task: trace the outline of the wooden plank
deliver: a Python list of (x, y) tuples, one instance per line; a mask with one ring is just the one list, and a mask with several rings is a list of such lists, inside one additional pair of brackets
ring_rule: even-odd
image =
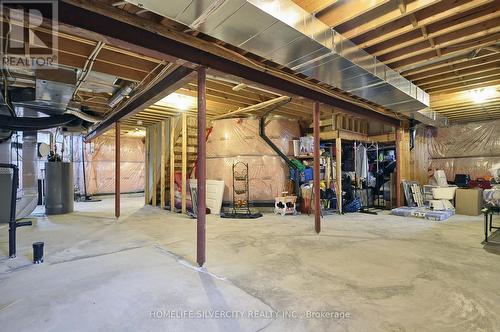
[[(452, 46), (456, 49), (460, 49), (460, 46), (466, 42), (494, 34), (500, 31), (500, 18), (495, 18), (495, 19), (470, 27), (459, 30), (434, 38), (433, 37), (434, 44), (433, 48), (440, 49)], [(379, 53), (377, 57), (379, 60), (387, 64), (403, 60), (404, 59), (413, 57), (426, 52), (429, 50), (429, 44), (426, 40), (404, 47), (400, 47), (390, 52)]]
[(400, 130), (397, 130), (396, 133), (396, 189), (396, 203), (397, 207), (403, 206), (404, 202), (402, 194), (402, 187), (401, 189), (403, 177), (402, 174), (403, 171), (402, 166), (402, 150), (401, 152), (402, 145), (401, 141), (402, 139)]
[(480, 73), (484, 72), (488, 72), (490, 70), (500, 68), (500, 61), (495, 61), (497, 62), (492, 62), (481, 65), (476, 66), (467, 68), (462, 70), (456, 69), (454, 71), (446, 73), (436, 75), (419, 80), (412, 81), (420, 87), (424, 84), (436, 83), (448, 79), (452, 78), (456, 78), (457, 76), (461, 76)]
[(320, 132), (320, 138), (323, 140), (333, 140), (339, 138), (340, 138), (351, 141), (355, 141), (370, 142), (370, 138), (365, 134), (354, 132), (348, 130), (342, 129), (337, 130), (325, 131)]
[[(438, 5), (429, 7), (415, 14), (408, 15), (412, 24), (406, 24), (408, 20), (398, 20), (398, 24), (387, 25), (370, 31), (356, 40), (361, 48), (365, 49), (371, 54), (378, 56), (375, 53), (385, 48), (389, 49), (394, 45), (408, 46), (408, 44), (419, 42), (427, 39), (436, 37), (449, 32), (479, 23), (490, 18), (497, 17), (493, 14), (488, 14), (488, 10), (477, 15), (464, 15), (457, 19), (455, 15), (472, 11), (481, 6), (491, 4), (494, 0), (476, 0), (459, 5), (455, 4), (451, 5), (445, 1)], [(413, 37), (413, 42), (409, 40)], [(453, 20), (448, 19), (453, 18)]]
[(402, 180), (408, 180), (410, 175), (410, 156), (409, 137), (409, 133), (407, 128), (400, 128), (396, 130), (396, 194), (397, 206), (402, 206), (404, 203), (404, 199), (402, 191)]
[[(305, 10), (310, 13), (317, 13), (321, 11), (326, 9), (337, 2), (339, 0), (294, 0), (294, 2)], [(345, 0), (342, 2), (346, 2)]]
[(175, 213), (175, 155), (175, 150), (174, 152), (175, 144), (175, 133), (177, 118), (170, 118), (170, 138), (169, 142), (170, 146), (170, 163), (169, 167), (170, 177), (170, 183), (169, 187), (170, 193), (170, 203), (171, 211)]
[(368, 136), (368, 139), (374, 142), (378, 142), (382, 143), (389, 142), (395, 142), (396, 138), (394, 133), (388, 133), (386, 134), (372, 135)]
[(186, 205), (187, 201), (187, 144), (187, 115), (183, 113), (181, 117), (182, 121), (182, 165), (181, 174), (182, 178), (181, 183), (182, 183), (181, 194), (181, 211), (184, 215), (187, 211)]
[[(399, 8), (396, 8), (380, 16), (373, 20), (366, 21), (361, 24), (356, 24), (347, 30), (339, 31), (345, 37), (349, 39), (355, 38), (371, 31), (377, 28), (387, 25), (403, 16), (401, 13)], [(429, 6), (439, 3), (441, 1), (435, 0), (417, 0), (408, 3), (406, 7), (406, 15), (412, 14)], [(335, 25), (335, 23), (327, 20), (323, 20), (324, 23), (331, 26)]]
[(422, 64), (434, 59), (439, 58), (445, 55), (462, 54), (467, 51), (471, 51), (475, 49), (480, 48), (487, 47), (498, 43), (500, 37), (497, 32), (496, 34), (489, 35), (486, 37), (481, 37), (474, 39), (467, 43), (461, 44), (456, 47), (452, 46), (441, 48), (441, 55), (437, 54), (435, 50), (431, 49), (427, 52), (413, 56), (397, 61), (390, 60), (386, 63), (390, 63), (390, 67), (398, 71), (403, 72), (408, 69), (419, 64)]
[(163, 120), (161, 123), (161, 144), (160, 142), (161, 150), (160, 175), (160, 205), (161, 209), (164, 209), (166, 199), (165, 195), (166, 183), (166, 164), (167, 142), (167, 120)]
[[(361, 0), (338, 0), (332, 5), (328, 7), (328, 9), (318, 13), (317, 17), (324, 22), (333, 27), (340, 25), (359, 16), (375, 9), (389, 2), (389, 0), (375, 0), (371, 1)], [(313, 7), (309, 6), (309, 8), (319, 8), (317, 7)]]
[(439, 74), (443, 73), (452, 72), (455, 70), (463, 69), (487, 63), (492, 62), (497, 62), (500, 58), (500, 54), (491, 53), (487, 50), (484, 55), (478, 55), (472, 59), (469, 58), (470, 54), (466, 54), (462, 53), (454, 57), (447, 59), (417, 66), (413, 68), (402, 71), (401, 74), (410, 80), (417, 80)]
[(343, 206), (342, 199), (342, 171), (341, 167), (342, 163), (342, 150), (341, 146), (342, 140), (341, 138), (337, 138), (335, 142), (336, 152), (335, 158), (336, 162), (336, 180), (337, 186), (336, 184), (338, 207), (339, 213), (342, 213), (342, 204)]

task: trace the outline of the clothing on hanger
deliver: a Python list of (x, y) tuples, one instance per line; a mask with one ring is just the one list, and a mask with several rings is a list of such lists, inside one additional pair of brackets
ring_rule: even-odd
[(355, 153), (355, 171), (357, 178), (358, 178), (362, 180), (366, 179), (368, 175), (368, 164), (367, 149), (363, 144), (359, 144), (356, 148)]

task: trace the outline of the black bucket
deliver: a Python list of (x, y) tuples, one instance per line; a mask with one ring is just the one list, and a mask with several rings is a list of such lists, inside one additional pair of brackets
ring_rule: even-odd
[(37, 242), (33, 243), (33, 262), (34, 264), (38, 264), (43, 263), (44, 257), (44, 242)]

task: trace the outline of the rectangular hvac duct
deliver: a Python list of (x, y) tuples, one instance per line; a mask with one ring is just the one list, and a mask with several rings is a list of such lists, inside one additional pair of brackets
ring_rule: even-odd
[(331, 85), (397, 112), (406, 113), (418, 111), (429, 106), (429, 98), (428, 94), (344, 37), (290, 0), (180, 0), (176, 1), (152, 0), (126, 0), (131, 3), (186, 25), (194, 29), (289, 68), (297, 72)]

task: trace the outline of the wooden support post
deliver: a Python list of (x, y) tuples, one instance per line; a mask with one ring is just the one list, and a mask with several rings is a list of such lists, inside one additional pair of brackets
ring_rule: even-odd
[(184, 215), (187, 211), (186, 207), (187, 197), (187, 169), (187, 114), (183, 112), (182, 117), (182, 165), (181, 174), (182, 178), (181, 183), (182, 183), (181, 194), (181, 211)]
[(121, 192), (120, 185), (120, 138), (121, 132), (120, 127), (120, 123), (116, 121), (115, 126), (115, 217), (118, 218), (120, 217), (120, 190)]
[(313, 132), (314, 140), (313, 153), (314, 157), (313, 180), (314, 204), (315, 229), (316, 233), (320, 233), (321, 229), (320, 210), (320, 122), (320, 106), (318, 102), (314, 102), (313, 123)]
[(342, 155), (341, 138), (337, 138), (335, 142), (336, 148), (336, 180), (337, 184), (336, 187), (337, 193), (336, 191), (338, 206), (339, 213), (342, 213), (342, 208), (343, 204), (342, 199), (342, 171), (341, 167), (342, 161)]
[(397, 129), (396, 130), (396, 162), (396, 203), (397, 207), (399, 207), (403, 205), (402, 191), (401, 187), (402, 175), (402, 157), (401, 144), (402, 136), (399, 128)]
[(170, 176), (170, 186), (169, 184), (170, 192), (170, 203), (171, 211), (175, 213), (175, 150), (174, 152), (175, 144), (175, 130), (176, 118), (171, 117), (170, 120), (170, 170), (169, 168)]
[(408, 123), (403, 123), (401, 128), (396, 129), (396, 196), (397, 206), (404, 206), (404, 196), (402, 190), (402, 180), (409, 180), (410, 160), (410, 151), (408, 129)]
[(149, 182), (150, 178), (150, 171), (149, 173), (150, 167), (150, 128), (148, 127), (146, 128), (145, 147), (145, 170), (144, 181), (145, 187), (144, 185), (145, 205), (151, 204), (150, 203), (150, 189), (149, 191), (150, 186)]
[(202, 66), (198, 71), (198, 93), (197, 134), (197, 165), (196, 169), (197, 175), (197, 262), (200, 267), (204, 264), (206, 257), (205, 258), (206, 236), (205, 232), (206, 216), (206, 143), (205, 139), (206, 131), (206, 69)]
[(153, 167), (152, 169), (153, 173), (152, 182), (152, 206), (156, 206), (157, 204), (157, 192), (158, 176), (157, 172), (158, 142), (158, 138), (157, 125), (154, 125), (152, 129), (153, 129), (152, 138), (153, 138), (151, 146)]
[(167, 140), (166, 142), (167, 136), (167, 124), (165, 119), (161, 123), (161, 141), (160, 148), (161, 146), (160, 179), (160, 205), (161, 209), (164, 209), (166, 199), (165, 195), (166, 177), (166, 164)]

